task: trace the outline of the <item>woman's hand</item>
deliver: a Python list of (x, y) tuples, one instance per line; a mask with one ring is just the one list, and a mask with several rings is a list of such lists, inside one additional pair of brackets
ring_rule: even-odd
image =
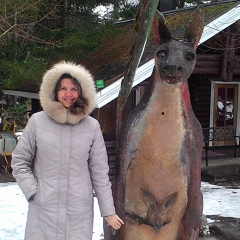
[(121, 225), (125, 224), (124, 223), (123, 220), (119, 218), (115, 213), (114, 215), (113, 215), (106, 217), (105, 218), (105, 219), (109, 226), (110, 226), (114, 229), (116, 230), (120, 229)]

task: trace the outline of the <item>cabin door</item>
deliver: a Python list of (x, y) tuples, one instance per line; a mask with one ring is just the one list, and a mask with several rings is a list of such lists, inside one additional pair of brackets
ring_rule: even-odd
[[(240, 83), (234, 83), (212, 82), (211, 103), (211, 109), (210, 116), (211, 114), (210, 122), (210, 126), (213, 127), (233, 127), (237, 128), (237, 132), (239, 135), (239, 131), (240, 115), (240, 99), (238, 95), (239, 91), (239, 85)], [(220, 145), (224, 145), (227, 143), (223, 143)]]

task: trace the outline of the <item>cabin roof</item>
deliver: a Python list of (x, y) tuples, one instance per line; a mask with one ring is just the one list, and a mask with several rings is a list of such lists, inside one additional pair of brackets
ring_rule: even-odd
[[(115, 39), (109, 39), (108, 43), (101, 49), (99, 51), (90, 61), (86, 60), (85, 65), (94, 73), (95, 79), (104, 79), (106, 83), (106, 87), (98, 92), (98, 107), (100, 108), (117, 97), (120, 89), (122, 79), (124, 75), (128, 59), (128, 55), (132, 42), (128, 36), (131, 35), (127, 30), (133, 31), (134, 27), (134, 22), (130, 22), (127, 26), (124, 26), (126, 39), (129, 41), (120, 41), (124, 37), (120, 37), (116, 42), (111, 42)], [(199, 43), (200, 45), (235, 22), (239, 20), (240, 16), (240, 5), (239, 1), (232, 1), (228, 2), (220, 2), (213, 4), (203, 4), (205, 27)], [(151, 32), (143, 54), (143, 55), (136, 73), (133, 85), (134, 86), (147, 79), (151, 75), (154, 65), (154, 61), (153, 57), (157, 46), (153, 35)], [(167, 24), (172, 35), (177, 38), (183, 38), (184, 30), (190, 19), (192, 12), (196, 10), (196, 6), (188, 9), (182, 9), (166, 12), (164, 14)], [(109, 60), (108, 64), (102, 61), (99, 57), (104, 52)], [(98, 61), (103, 64), (99, 64), (94, 61)], [(114, 56), (110, 55), (113, 51)], [(113, 57), (117, 55), (117, 58)], [(92, 67), (90, 63), (93, 63)]]

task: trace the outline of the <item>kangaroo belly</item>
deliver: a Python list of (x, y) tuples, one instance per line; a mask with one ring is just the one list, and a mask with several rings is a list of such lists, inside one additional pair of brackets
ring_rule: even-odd
[[(132, 219), (126, 221), (134, 228), (127, 234), (137, 234), (139, 228), (146, 228), (145, 233), (153, 231), (155, 239), (175, 239), (177, 236), (177, 231), (186, 208), (188, 200), (187, 195), (187, 171), (185, 162), (187, 161), (186, 157), (185, 140), (186, 136), (185, 121), (179, 96), (180, 92), (179, 88), (173, 92), (178, 96), (168, 99), (161, 99), (153, 97), (146, 112), (145, 118), (139, 124), (139, 134), (135, 154), (128, 168), (126, 176), (125, 203), (125, 211), (133, 215), (137, 216), (146, 220), (147, 224), (138, 224)], [(161, 219), (161, 210), (154, 221), (149, 214), (149, 206), (143, 200), (142, 189), (146, 189), (154, 198), (157, 203), (159, 208), (171, 194), (177, 193), (177, 198), (175, 203), (168, 210), (166, 219)], [(160, 94), (161, 98), (168, 97), (169, 92), (165, 91)], [(162, 225), (158, 230), (157, 223), (161, 222)], [(163, 238), (163, 234), (171, 238)], [(160, 209), (155, 209), (156, 213)], [(168, 105), (164, 105), (167, 101)], [(130, 239), (132, 236), (125, 239)]]

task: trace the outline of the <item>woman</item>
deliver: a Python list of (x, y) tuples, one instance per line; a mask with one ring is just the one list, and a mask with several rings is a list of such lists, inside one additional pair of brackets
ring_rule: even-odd
[(102, 215), (110, 226), (118, 230), (124, 222), (115, 214), (110, 181), (108, 175), (109, 168), (106, 150), (99, 123), (89, 115), (95, 107), (95, 87), (92, 77), (88, 71), (80, 65), (60, 61), (44, 74), (40, 92), (40, 100), (43, 110), (32, 115), (12, 155), (12, 164), (13, 174), (29, 203), (29, 208), (25, 236), (25, 240), (51, 240), (55, 239), (78, 240), (91, 240), (93, 227), (93, 188), (96, 193)]

